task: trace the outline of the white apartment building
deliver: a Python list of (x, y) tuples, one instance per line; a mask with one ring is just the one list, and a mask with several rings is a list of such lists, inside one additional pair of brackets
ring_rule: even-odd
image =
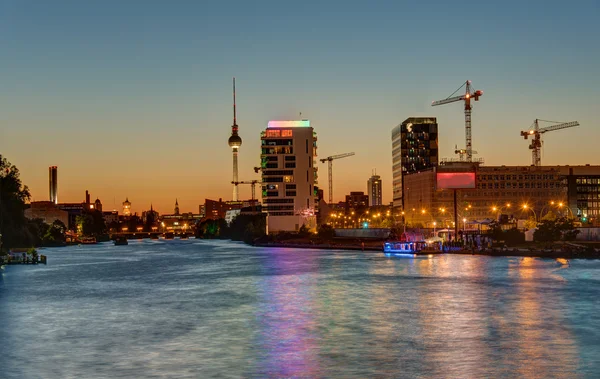
[(317, 186), (317, 169), (316, 165), (317, 147), (317, 137), (311, 126), (309, 120), (298, 120), (296, 121), (269, 121), (267, 128), (261, 132), (261, 162), (263, 211), (267, 213), (267, 233), (274, 233), (286, 231), (297, 231), (303, 225), (312, 230), (316, 229)]

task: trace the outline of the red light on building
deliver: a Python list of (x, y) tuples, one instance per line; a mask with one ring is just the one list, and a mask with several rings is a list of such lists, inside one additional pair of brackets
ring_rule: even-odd
[(437, 189), (476, 189), (475, 172), (462, 172), (440, 173), (438, 172), (436, 176)]

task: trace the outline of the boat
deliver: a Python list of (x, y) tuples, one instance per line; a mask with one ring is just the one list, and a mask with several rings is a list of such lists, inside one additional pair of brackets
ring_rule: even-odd
[(188, 239), (188, 235), (186, 234), (181, 234), (180, 237), (180, 239)]
[(428, 257), (434, 254), (443, 254), (443, 251), (434, 248), (425, 241), (386, 241), (383, 246), (383, 250), (386, 257), (390, 257), (394, 256), (399, 257), (410, 257), (414, 258), (419, 257)]
[(156, 233), (151, 233), (150, 238), (153, 240), (157, 240), (159, 239), (159, 235)]
[(174, 239), (174, 233), (172, 232), (168, 232), (164, 233), (164, 239)]
[(128, 241), (126, 237), (124, 236), (117, 236), (114, 241), (114, 245), (117, 246), (124, 245), (128, 245)]
[(96, 238), (94, 237), (81, 237), (79, 242), (81, 243), (79, 244), (96, 244), (97, 242)]

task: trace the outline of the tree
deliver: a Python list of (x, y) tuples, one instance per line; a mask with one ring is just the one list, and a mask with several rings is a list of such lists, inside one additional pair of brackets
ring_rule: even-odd
[(567, 240), (571, 240), (575, 239), (580, 230), (575, 229), (573, 221), (562, 217), (554, 220), (544, 220), (538, 225), (538, 229), (534, 233), (534, 240), (542, 242), (550, 242), (557, 241), (562, 239)]
[(51, 246), (64, 245), (66, 240), (65, 234), (67, 229), (63, 222), (59, 220), (55, 220), (51, 225), (49, 225), (43, 237), (43, 244), (47, 246)]
[(138, 227), (143, 227), (143, 224), (141, 218), (136, 214), (131, 216), (130, 216), (128, 220), (127, 219), (126, 228), (127, 226), (129, 232), (133, 232), (134, 233), (136, 232)]
[(3, 247), (12, 247), (20, 245), (31, 245), (31, 234), (28, 226), (28, 222), (24, 215), (24, 211), (26, 208), (26, 202), (30, 200), (30, 193), (28, 187), (22, 184), (19, 171), (16, 166), (12, 165), (7, 159), (0, 154), (0, 252)]
[(37, 219), (28, 220), (27, 226), (29, 237), (29, 246), (40, 246), (47, 231), (49, 227), (49, 225), (45, 223), (42, 219), (36, 218)]
[(212, 220), (214, 219), (206, 219), (199, 223), (196, 229), (196, 237), (199, 238), (211, 239), (218, 238), (222, 238), (226, 237), (228, 228), (225, 219)]
[(330, 225), (326, 224), (323, 224), (319, 226), (318, 231), (318, 237), (327, 240), (333, 239), (335, 236), (335, 232), (334, 228)]
[(77, 232), (84, 236), (93, 236), (95, 228), (93, 224), (94, 220), (90, 214), (86, 212), (76, 217)]
[(304, 224), (301, 224), (303, 225), (299, 228), (298, 233), (299, 236), (305, 238), (309, 236), (310, 235), (310, 231), (308, 227)]
[(529, 229), (533, 229), (537, 227), (538, 223), (536, 222), (535, 217), (531, 216), (528, 220), (526, 220), (524, 224), (525, 228)]
[(550, 209), (541, 219), (542, 221), (545, 220), (553, 221), (557, 219), (557, 217), (555, 213), (551, 210)]
[(232, 240), (243, 241), (247, 243), (251, 243), (256, 239), (266, 235), (266, 216), (263, 214), (240, 214), (233, 219), (228, 228), (228, 235)]

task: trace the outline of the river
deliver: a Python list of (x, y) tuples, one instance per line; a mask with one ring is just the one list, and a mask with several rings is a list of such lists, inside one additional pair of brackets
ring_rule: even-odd
[(42, 250), (49, 257), (47, 266), (7, 266), (0, 274), (0, 378), (456, 378), (600, 378), (600, 261), (562, 261), (515, 257), (505, 258), (449, 255), (415, 259), (387, 258), (376, 252), (325, 251), (250, 247), (237, 242), (193, 240), (130, 241), (129, 246), (114, 246), (109, 243)]

